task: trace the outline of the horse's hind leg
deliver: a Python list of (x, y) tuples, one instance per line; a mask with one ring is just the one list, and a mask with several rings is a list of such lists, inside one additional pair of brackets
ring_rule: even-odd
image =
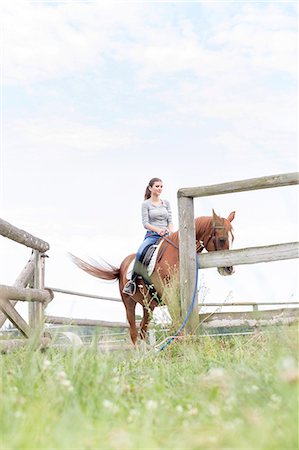
[(126, 314), (130, 329), (130, 335), (132, 343), (135, 345), (137, 340), (138, 334), (137, 328), (136, 325), (135, 314), (136, 302), (130, 297), (126, 295), (123, 295), (123, 300), (126, 310)]

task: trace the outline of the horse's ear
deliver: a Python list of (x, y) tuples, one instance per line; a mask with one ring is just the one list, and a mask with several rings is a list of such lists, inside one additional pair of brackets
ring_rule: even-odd
[(235, 217), (235, 211), (234, 211), (230, 213), (227, 219), (228, 221), (232, 222)]
[(212, 209), (213, 219), (213, 221), (214, 225), (220, 222), (220, 217), (215, 213), (214, 209)]
[(218, 219), (219, 221), (219, 216), (215, 213), (214, 209), (212, 209), (213, 220), (216, 221)]

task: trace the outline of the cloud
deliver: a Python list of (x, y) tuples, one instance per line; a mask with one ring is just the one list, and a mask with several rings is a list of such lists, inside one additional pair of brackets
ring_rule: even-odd
[(110, 5), (98, 2), (92, 3), (64, 3), (46, 4), (42, 2), (24, 2), (20, 0), (14, 0), (13, 4), (6, 2), (2, 7), (3, 23), (3, 49), (4, 59), (3, 80), (5, 84), (19, 84), (25, 86), (31, 83), (63, 78), (74, 74), (91, 72), (104, 65), (103, 57), (109, 56), (114, 35), (120, 33), (122, 27), (134, 26), (138, 21), (140, 7), (132, 4), (129, 8), (124, 4), (120, 4), (115, 8), (114, 3)]
[(107, 151), (118, 148), (126, 148), (136, 144), (136, 137), (131, 134), (127, 131), (106, 129), (93, 124), (85, 118), (85, 124), (79, 121), (61, 117), (46, 116), (41, 118), (25, 118), (12, 121), (5, 128), (4, 151), (12, 154), (16, 154), (21, 150), (26, 151), (28, 156), (38, 154), (51, 155), (51, 158), (56, 157), (60, 159), (83, 154), (86, 156), (98, 153), (100, 151)]
[[(232, 10), (231, 5), (226, 5), (229, 13), (222, 18), (218, 14), (216, 22), (205, 23), (205, 10), (211, 8), (210, 4), (202, 3), (202, 10), (198, 10), (196, 18), (182, 18), (174, 22), (176, 9), (171, 4), (166, 6), (169, 14), (163, 14), (162, 10), (147, 3), (137, 4), (117, 3), (117, 7), (102, 2), (88, 3), (62, 3), (53, 5), (15, 0), (12, 4), (6, 4), (4, 10), (4, 82), (25, 84), (60, 78), (81, 73), (95, 74), (112, 61), (133, 64), (142, 87), (150, 87), (154, 77), (174, 75), (183, 72), (214, 79), (234, 71), (241, 77), (245, 70), (283, 71), (294, 76), (296, 71), (296, 25), (295, 20), (282, 5), (256, 5), (240, 4)], [(181, 4), (183, 14), (186, 8)], [(217, 8), (226, 9), (218, 4)]]

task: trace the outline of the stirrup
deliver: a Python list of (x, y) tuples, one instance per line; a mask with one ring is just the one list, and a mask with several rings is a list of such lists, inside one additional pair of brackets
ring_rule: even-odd
[(134, 296), (136, 292), (136, 283), (134, 281), (130, 280), (125, 284), (125, 285), (122, 291), (125, 294), (132, 296)]

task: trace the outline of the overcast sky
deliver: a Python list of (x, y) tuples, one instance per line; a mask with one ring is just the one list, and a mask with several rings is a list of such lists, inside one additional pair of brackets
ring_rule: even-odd
[[(174, 212), (174, 224), (177, 229), (177, 189), (184, 187), (205, 185), (298, 171), (297, 130), (297, 2), (275, 1), (198, 2), (58, 1), (40, 1), (8, 0), (1, 3), (2, 36), (1, 159), (1, 218), (49, 242), (51, 247), (46, 270), (46, 284), (50, 286), (118, 297), (117, 285), (101, 281), (79, 271), (66, 256), (68, 251), (84, 257), (103, 258), (117, 266), (127, 254), (136, 251), (143, 238), (140, 207), (147, 182), (151, 177), (161, 177), (164, 183), (163, 197), (170, 201)], [(234, 248), (298, 241), (298, 205), (297, 186), (267, 190), (195, 199), (195, 215), (210, 215), (213, 207), (223, 217), (236, 210)], [(264, 264), (238, 266), (233, 277), (220, 277), (215, 268), (201, 271), (200, 280), (206, 287), (206, 301), (298, 301), (297, 260)], [(76, 299), (57, 295), (47, 310), (49, 314), (91, 318), (124, 320), (124, 305), (97, 300)], [(1, 283), (12, 284), (30, 256), (30, 250), (1, 237), (0, 242)]]

